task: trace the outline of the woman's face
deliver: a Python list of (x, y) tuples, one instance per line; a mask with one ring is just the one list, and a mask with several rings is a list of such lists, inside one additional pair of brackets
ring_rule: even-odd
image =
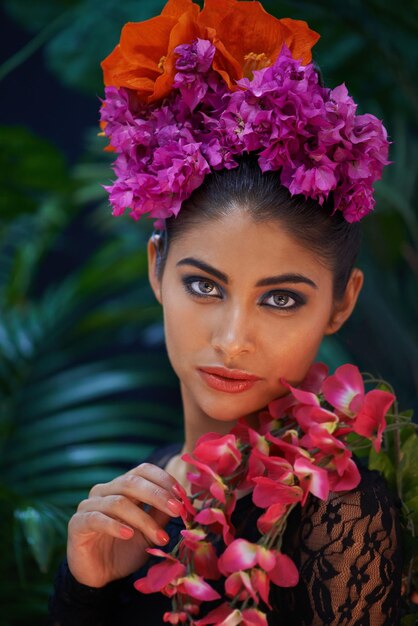
[[(283, 377), (295, 386), (301, 382), (314, 359), (324, 335), (335, 332), (350, 314), (362, 284), (361, 270), (354, 270), (344, 299), (338, 303), (333, 302), (333, 274), (318, 260), (317, 256), (290, 236), (275, 222), (257, 223), (237, 209), (221, 220), (202, 223), (171, 242), (161, 282), (155, 276), (155, 248), (151, 240), (148, 244), (150, 281), (156, 296), (163, 307), (166, 347), (171, 364), (180, 380), (183, 393), (207, 415), (217, 420), (230, 421), (262, 409), (273, 399), (288, 392), (279, 380)], [(214, 388), (200, 370), (209, 367), (237, 368), (260, 378), (249, 387), (239, 392)]]

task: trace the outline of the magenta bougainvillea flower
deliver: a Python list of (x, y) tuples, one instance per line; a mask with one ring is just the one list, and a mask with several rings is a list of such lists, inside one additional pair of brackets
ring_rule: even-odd
[(356, 115), (357, 107), (344, 84), (331, 90), (320, 85), (317, 72), (312, 62), (305, 65), (293, 58), (285, 44), (274, 62), (237, 81), (235, 90), (231, 90), (220, 74), (212, 68), (216, 47), (208, 40), (197, 38), (192, 43), (179, 44), (174, 51), (176, 72), (170, 93), (160, 102), (144, 103), (133, 90), (122, 87), (107, 86), (101, 110), (101, 124), (117, 157), (113, 166), (117, 179), (106, 187), (114, 215), (121, 215), (127, 208), (136, 221), (144, 214), (157, 219), (158, 226), (164, 218), (177, 215), (183, 203), (211, 171), (237, 167), (237, 158), (247, 153), (256, 153), (262, 171), (280, 171), (280, 182), (292, 193), (314, 199), (321, 205), (332, 195), (334, 212), (340, 210), (348, 222), (358, 221), (374, 208), (373, 183), (381, 177), (383, 168), (388, 162), (389, 143), (386, 131), (380, 120), (370, 114)]
[[(174, 624), (188, 623), (194, 626), (244, 624), (267, 625), (266, 613), (271, 607), (269, 597), (271, 586), (287, 587), (297, 585), (299, 575), (296, 564), (280, 549), (289, 513), (296, 506), (303, 506), (309, 498), (327, 499), (330, 491), (339, 492), (355, 489), (360, 480), (360, 474), (347, 438), (352, 432), (367, 439), (379, 451), (388, 412), (395, 399), (393, 394), (380, 388), (365, 392), (365, 382), (358, 369), (351, 365), (341, 366), (330, 376), (325, 365), (316, 362), (298, 388), (282, 380), (290, 393), (271, 402), (267, 411), (260, 411), (259, 428), (250, 427), (244, 418), (240, 419), (227, 435), (207, 433), (199, 439), (192, 454), (185, 454), (181, 457), (195, 469), (187, 474), (192, 487), (190, 499), (180, 487), (184, 508), (181, 515), (186, 527), (181, 533), (181, 540), (170, 554), (158, 549), (148, 549), (149, 553), (162, 559), (160, 563), (151, 566), (146, 576), (135, 582), (135, 588), (143, 593), (160, 592), (173, 599), (173, 611), (164, 613), (164, 621)], [(260, 538), (253, 542), (239, 535), (232, 522), (238, 491), (251, 494), (253, 504), (261, 511), (256, 523)], [(198, 619), (202, 602), (218, 600), (218, 605), (204, 617)], [(224, 586), (222, 595), (210, 585), (211, 579)]]

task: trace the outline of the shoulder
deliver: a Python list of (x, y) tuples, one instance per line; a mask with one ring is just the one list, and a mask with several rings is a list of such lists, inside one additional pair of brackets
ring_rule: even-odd
[(345, 550), (352, 549), (363, 549), (365, 544), (369, 543), (373, 550), (388, 550), (396, 552), (400, 543), (400, 502), (391, 493), (383, 476), (378, 471), (359, 466), (361, 480), (357, 487), (349, 491), (343, 492), (331, 492), (325, 501), (315, 498), (309, 499), (300, 514), (299, 533), (299, 541), (307, 551), (316, 550), (321, 546), (330, 545), (337, 541), (341, 543), (341, 548)]
[(394, 511), (400, 508), (400, 502), (390, 491), (386, 481), (382, 474), (376, 470), (371, 470), (364, 466), (358, 464), (358, 468), (360, 473), (360, 483), (353, 489), (348, 491), (338, 492), (330, 492), (327, 500), (323, 501), (313, 497), (309, 502), (308, 508), (316, 510), (325, 510), (329, 508), (333, 509), (337, 506), (351, 507), (358, 513), (362, 512), (362, 515), (376, 515), (381, 511), (383, 512), (389, 509)]

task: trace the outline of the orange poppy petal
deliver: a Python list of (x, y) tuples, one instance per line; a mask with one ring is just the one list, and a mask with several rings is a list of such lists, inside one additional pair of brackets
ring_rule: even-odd
[(190, 11), (183, 13), (171, 31), (169, 39), (168, 52), (170, 55), (176, 47), (181, 44), (191, 43), (198, 37), (202, 36), (201, 28), (198, 26), (197, 19), (199, 9), (198, 5), (194, 5)]
[(204, 7), (199, 17), (199, 22), (203, 25), (213, 28), (215, 28), (223, 18), (225, 15), (226, 8), (227, 10), (234, 9), (236, 4), (236, 0), (205, 0)]
[(133, 89), (150, 91), (150, 81), (153, 82), (159, 73), (155, 69), (144, 67), (138, 67), (138, 65), (130, 63), (123, 55), (119, 45), (113, 51), (101, 64), (104, 76), (104, 83), (106, 86), (125, 87)]
[(164, 60), (163, 73), (156, 78), (154, 90), (153, 94), (148, 98), (148, 102), (154, 102), (166, 96), (170, 92), (176, 71), (175, 67), (176, 57), (174, 50), (179, 44), (191, 43), (198, 37), (202, 37), (202, 34), (196, 20), (199, 10), (198, 5), (192, 4), (189, 11), (182, 14), (173, 28), (170, 34), (169, 42), (167, 48), (167, 58)]
[(231, 90), (235, 92), (238, 88), (234, 82), (242, 77), (242, 66), (226, 48), (222, 42), (216, 37), (214, 37), (213, 42), (216, 48), (216, 52), (213, 61), (213, 69), (221, 75)]
[(194, 5), (193, 0), (168, 0), (168, 1), (162, 10), (161, 15), (177, 18), (192, 7), (195, 6), (199, 9), (198, 5)]
[(318, 32), (311, 30), (305, 21), (288, 18), (282, 18), (280, 21), (288, 31), (285, 37), (285, 42), (287, 46), (291, 51), (293, 58), (297, 59), (301, 59), (303, 64), (311, 63), (312, 58), (311, 49), (317, 42), (321, 38)]
[(120, 84), (112, 83), (117, 87), (124, 87), (135, 90), (139, 93), (152, 93), (156, 77), (154, 72), (151, 77), (145, 76), (142, 70), (140, 75), (138, 75), (138, 69), (133, 70), (128, 70), (120, 73), (117, 77), (117, 82)]
[(114, 85), (114, 76), (117, 75), (119, 67), (123, 67), (125, 61), (121, 53), (119, 43), (114, 49), (101, 63), (101, 67), (103, 71), (104, 77), (104, 84), (107, 86)]
[(242, 2), (242, 7), (238, 10), (228, 12), (218, 26), (217, 34), (232, 54), (242, 63), (248, 53), (263, 54), (270, 58), (273, 52), (280, 50), (285, 38), (286, 31), (279, 20), (265, 12), (258, 2)]
[(153, 60), (157, 65), (162, 56), (166, 55), (170, 34), (172, 29), (176, 22), (173, 18), (158, 16), (142, 22), (136, 23), (129, 22), (123, 27), (121, 35), (120, 45), (124, 56), (133, 63), (136, 63), (137, 54), (141, 54)]

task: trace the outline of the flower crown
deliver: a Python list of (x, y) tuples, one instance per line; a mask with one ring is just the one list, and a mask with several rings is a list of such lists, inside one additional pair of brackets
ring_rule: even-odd
[(320, 37), (305, 22), (286, 18), (280, 20), (268, 14), (259, 3), (234, 0), (206, 0), (203, 10), (191, 0), (168, 0), (160, 16), (138, 23), (127, 23), (123, 28), (120, 42), (103, 62), (105, 94), (101, 109), (101, 126), (110, 143), (109, 149), (118, 153), (113, 168), (117, 177), (113, 184), (106, 186), (114, 215), (121, 215), (128, 208), (135, 221), (147, 212), (160, 228), (164, 219), (178, 214), (182, 204), (211, 171), (238, 167), (237, 159), (246, 153), (256, 153), (261, 171), (280, 171), (280, 183), (292, 194), (302, 194), (322, 205), (332, 192), (333, 212), (340, 210), (348, 222), (358, 221), (374, 208), (373, 183), (380, 178), (388, 156), (389, 141), (383, 123), (371, 114), (356, 115), (356, 105), (343, 83), (332, 90), (321, 85), (311, 58), (311, 48)]

